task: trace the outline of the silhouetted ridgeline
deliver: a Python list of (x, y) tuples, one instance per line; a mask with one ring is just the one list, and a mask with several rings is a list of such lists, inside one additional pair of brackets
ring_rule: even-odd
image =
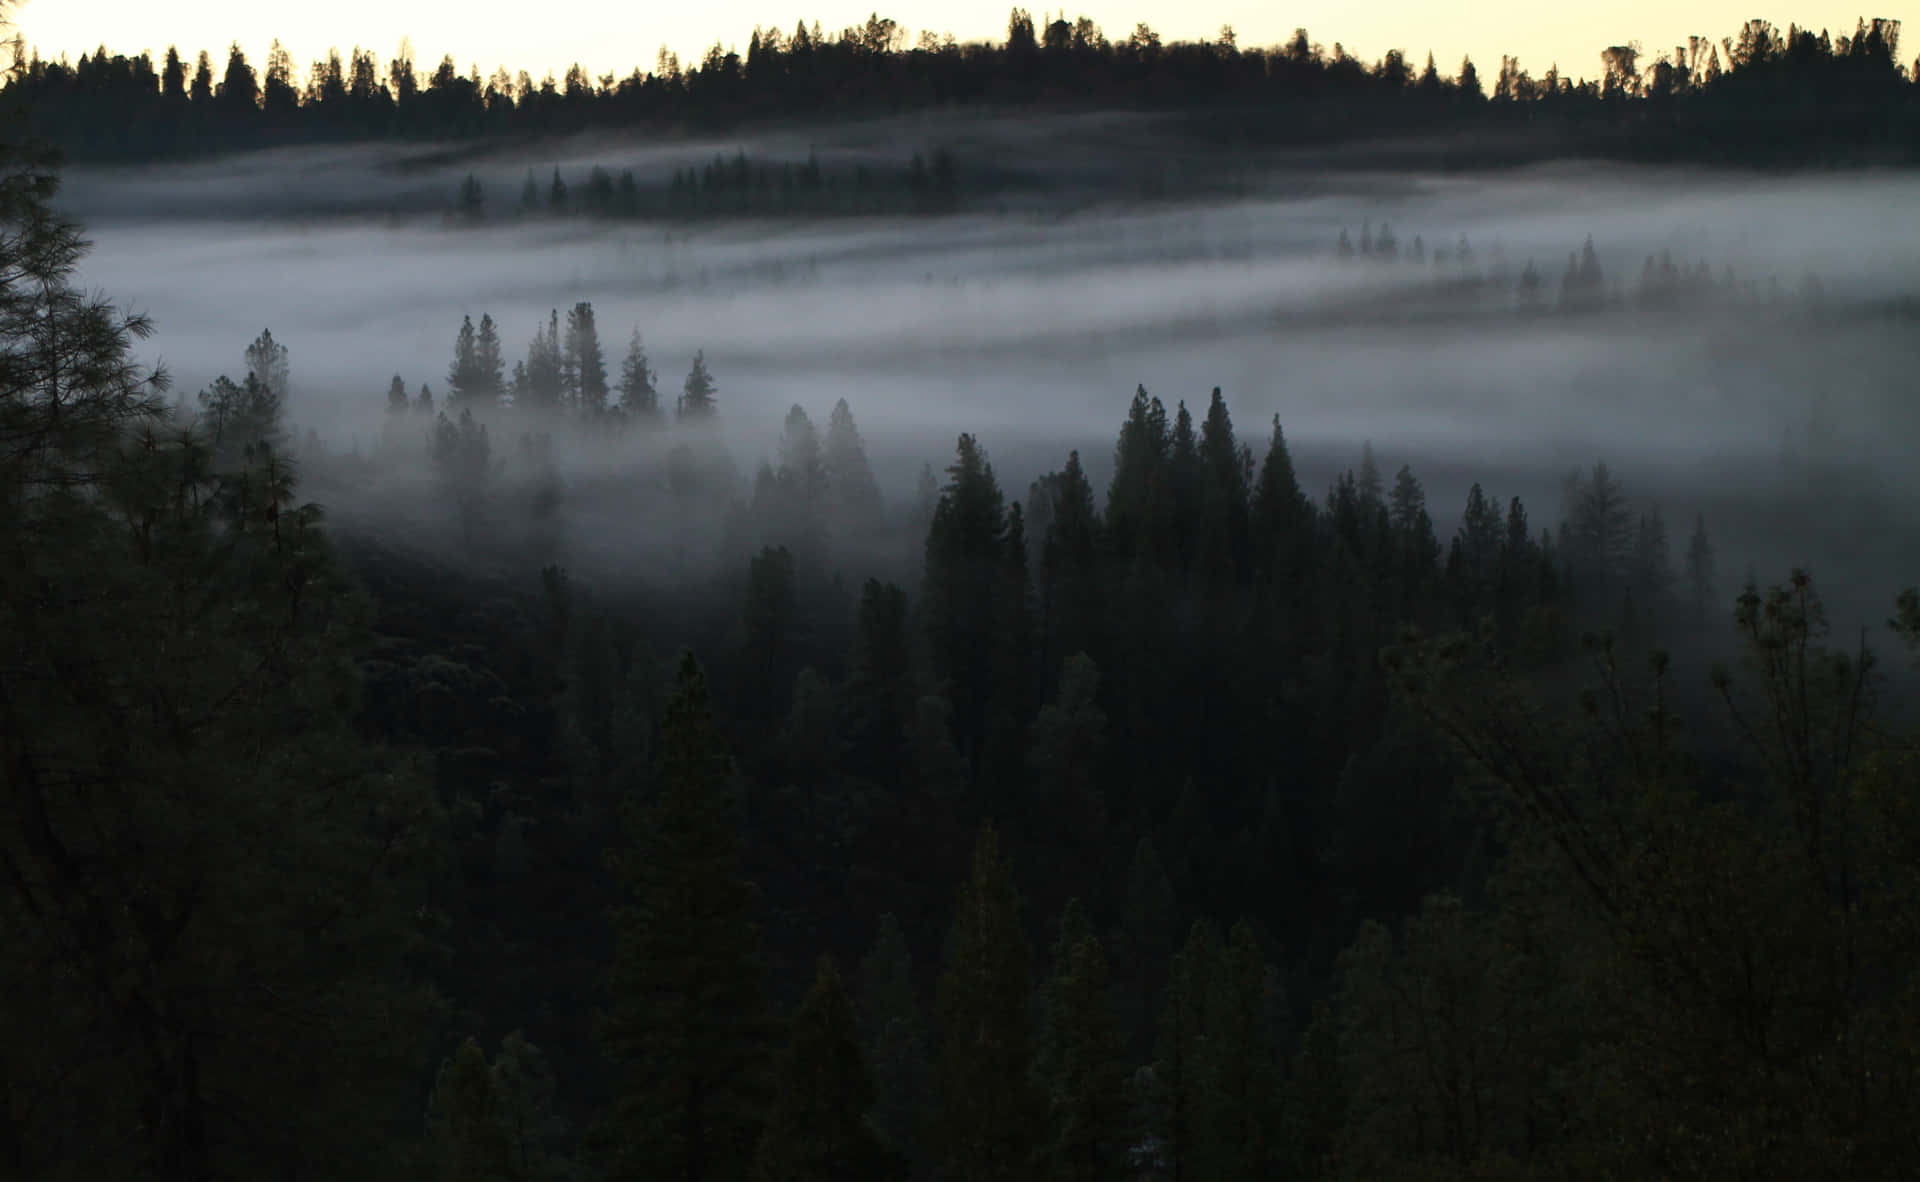
[(1510, 57), (1486, 80), (1470, 59), (1446, 77), (1429, 56), (1422, 70), (1397, 49), (1371, 65), (1299, 32), (1282, 47), (1242, 49), (1226, 27), (1216, 41), (1167, 44), (1143, 22), (1123, 39), (1110, 39), (1086, 17), (1037, 25), (1025, 10), (1014, 11), (1004, 43), (960, 43), (926, 34), (910, 49), (897, 22), (876, 16), (835, 36), (802, 22), (792, 34), (756, 28), (743, 55), (716, 44), (699, 63), (685, 66), (664, 50), (654, 71), (592, 77), (576, 65), (560, 80), (507, 71), (462, 75), (450, 56), (427, 74), (406, 50), (386, 64), (362, 48), (312, 64), (302, 89), (290, 56), (277, 44), (261, 72), (233, 45), (223, 68), (204, 50), (193, 63), (170, 47), (163, 62), (101, 50), (71, 63), (25, 58), (3, 95), (40, 133), (80, 159), (148, 158), (305, 142), (541, 136), (607, 128), (721, 128), (748, 122), (954, 108), (1026, 109), (1111, 108), (1194, 113), (1193, 134), (1227, 143), (1317, 143), (1407, 133), (1468, 133), (1459, 160), (1572, 151), (1634, 158), (1779, 164), (1912, 161), (1920, 123), (1916, 84), (1899, 56), (1899, 21), (1862, 20), (1850, 36), (1751, 22), (1718, 43), (1701, 36), (1652, 58), (1627, 45), (1603, 49), (1597, 80), (1577, 79), (1552, 67), (1536, 78)]

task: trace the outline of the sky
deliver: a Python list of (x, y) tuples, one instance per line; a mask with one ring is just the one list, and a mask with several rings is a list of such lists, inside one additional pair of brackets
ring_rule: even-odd
[[(874, 1), (815, 0), (776, 14), (761, 0), (704, 0), (698, 4), (647, 5), (609, 0), (550, 0), (533, 7), (478, 0), (339, 0), (325, 5), (277, 6), (250, 0), (194, 0), (186, 5), (159, 5), (147, 0), (27, 0), (14, 17), (26, 40), (48, 57), (89, 52), (103, 42), (117, 52), (152, 51), (157, 59), (169, 45), (218, 51), (236, 39), (257, 66), (276, 36), (303, 69), (332, 47), (368, 46), (385, 62), (406, 36), (427, 65), (450, 52), (464, 73), (474, 63), (489, 74), (497, 67), (560, 75), (575, 60), (595, 75), (651, 68), (661, 45), (695, 61), (717, 40), (743, 51), (755, 24), (777, 25), (789, 32), (800, 17), (831, 30), (866, 21)], [(1418, 63), (1430, 49), (1449, 75), (1469, 53), (1486, 78), (1497, 72), (1501, 54), (1516, 54), (1535, 77), (1557, 62), (1563, 74), (1596, 77), (1602, 47), (1639, 40), (1648, 59), (1696, 34), (1721, 39), (1753, 16), (1850, 34), (1858, 15), (1914, 18), (1913, 0), (1872, 12), (1821, 0), (1790, 10), (1757, 13), (1751, 0), (1619, 0), (1607, 5), (1565, 6), (1531, 0), (1486, 0), (1472, 5), (1434, 4), (1427, 0), (1377, 0), (1363, 7), (1336, 0), (1304, 0), (1287, 7), (1241, 0), (1188, 3), (1093, 0), (1067, 14), (1091, 16), (1115, 40), (1144, 20), (1169, 41), (1209, 38), (1230, 23), (1243, 47), (1279, 43), (1301, 26), (1315, 39), (1370, 61), (1397, 47)], [(899, 0), (880, 9), (915, 37), (922, 30), (952, 33), (961, 40), (1004, 39), (1009, 5), (1005, 0)], [(1901, 52), (1907, 61), (1920, 43), (1912, 41)]]

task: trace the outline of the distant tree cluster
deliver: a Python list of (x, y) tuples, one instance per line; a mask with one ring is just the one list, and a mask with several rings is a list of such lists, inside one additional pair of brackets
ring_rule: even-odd
[(1452, 248), (1437, 246), (1430, 251), (1419, 233), (1404, 248), (1387, 221), (1375, 227), (1370, 219), (1363, 221), (1357, 242), (1344, 227), (1335, 241), (1334, 257), (1342, 262), (1396, 263), (1430, 267), (1435, 291), (1456, 308), (1486, 301), (1528, 312), (1590, 313), (1627, 307), (1655, 313), (1702, 312), (1717, 307), (1779, 306), (1790, 304), (1807, 313), (1819, 313), (1825, 304), (1825, 284), (1810, 271), (1791, 289), (1784, 289), (1777, 276), (1769, 276), (1764, 284), (1756, 278), (1739, 278), (1730, 264), (1717, 274), (1707, 260), (1677, 264), (1670, 251), (1646, 256), (1630, 289), (1616, 276), (1610, 283), (1590, 235), (1578, 252), (1570, 252), (1556, 282), (1551, 284), (1530, 256), (1516, 276), (1503, 250), (1495, 245), (1483, 267), (1465, 233)]
[[(955, 158), (944, 148), (935, 148), (929, 159), (917, 151), (903, 169), (877, 172), (863, 164), (843, 173), (830, 174), (813, 154), (797, 167), (792, 161), (749, 161), (743, 150), (730, 159), (719, 155), (701, 168), (676, 169), (665, 185), (642, 185), (630, 169), (622, 169), (617, 179), (605, 166), (593, 165), (584, 179), (569, 187), (556, 166), (548, 185), (541, 186), (530, 168), (514, 205), (504, 211), (515, 217), (582, 215), (603, 218), (670, 218), (686, 220), (728, 216), (857, 215), (945, 212), (954, 208), (959, 191)], [(452, 212), (461, 222), (478, 223), (489, 217), (485, 185), (471, 173), (455, 189)]]
[(222, 64), (203, 50), (191, 62), (170, 48), (162, 62), (100, 50), (71, 63), (24, 55), (3, 94), (14, 112), (75, 155), (108, 159), (183, 154), (293, 142), (571, 133), (594, 127), (666, 126), (689, 122), (716, 129), (754, 120), (984, 105), (1038, 108), (1126, 107), (1204, 112), (1194, 130), (1231, 140), (1337, 138), (1384, 132), (1497, 129), (1555, 133), (1560, 148), (1659, 158), (1813, 162), (1861, 156), (1909, 159), (1917, 114), (1913, 71), (1899, 58), (1899, 21), (1862, 19), (1850, 37), (1754, 21), (1718, 43), (1701, 36), (1647, 61), (1637, 45), (1606, 47), (1591, 81), (1553, 66), (1537, 78), (1505, 56), (1490, 88), (1469, 58), (1449, 77), (1429, 58), (1419, 70), (1397, 49), (1371, 64), (1313, 41), (1303, 29), (1279, 47), (1241, 47), (1229, 27), (1211, 41), (1169, 43), (1143, 22), (1123, 38), (1109, 38), (1088, 18), (1037, 23), (1026, 10), (1014, 10), (1004, 42), (963, 44), (926, 33), (910, 48), (897, 22), (877, 16), (833, 35), (818, 25), (754, 30), (744, 55), (716, 43), (700, 62), (686, 65), (664, 49), (653, 70), (593, 78), (576, 64), (561, 79), (473, 67), (464, 74), (449, 56), (428, 72), (405, 45), (384, 66), (371, 50), (332, 51), (296, 81), (295, 65), (277, 41), (261, 71), (234, 44)]

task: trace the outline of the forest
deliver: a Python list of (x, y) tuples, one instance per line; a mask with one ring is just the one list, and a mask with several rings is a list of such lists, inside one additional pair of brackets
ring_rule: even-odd
[(1731, 36), (1691, 36), (1686, 44), (1648, 53), (1637, 43), (1596, 48), (1597, 62), (1552, 64), (1537, 77), (1508, 55), (1496, 67), (1416, 61), (1397, 48), (1371, 64), (1299, 31), (1283, 46), (1241, 48), (1230, 26), (1209, 42), (1167, 43), (1143, 21), (1124, 37), (1110, 38), (1090, 18), (1041, 20), (1016, 7), (1001, 43), (963, 43), (925, 31), (910, 48), (902, 25), (879, 14), (837, 33), (809, 23), (753, 29), (744, 55), (717, 42), (697, 64), (662, 49), (653, 69), (595, 78), (576, 64), (560, 79), (474, 65), (464, 74), (450, 55), (429, 70), (406, 41), (384, 65), (373, 49), (332, 50), (298, 77), (291, 55), (276, 41), (262, 68), (250, 63), (236, 41), (221, 60), (204, 48), (191, 61), (173, 46), (160, 61), (101, 48), (72, 62), (44, 60), (20, 40), (0, 101), (39, 135), (80, 159), (152, 159), (299, 143), (398, 140), (503, 144), (604, 129), (705, 129), (974, 109), (1011, 116), (1053, 110), (1134, 110), (1178, 115), (1186, 135), (1231, 149), (1415, 136), (1463, 137), (1455, 152), (1463, 162), (1579, 154), (1688, 163), (1709, 159), (1747, 166), (1911, 162), (1920, 115), (1920, 63), (1900, 59), (1900, 21), (1862, 18), (1850, 35), (1751, 20)]
[[(1815, 408), (1766, 475), (1802, 516), (1770, 516), (1759, 499), (1655, 496), (1595, 455), (1528, 500), (1491, 433), (1443, 459), (1465, 497), (1441, 505), (1368, 409), (1325, 484), (1307, 477), (1298, 427), (1258, 386), (1364, 385), (1353, 366), (1250, 377), (1231, 335), (1202, 333), (1178, 392), (1129, 380), (1102, 396), (1098, 445), (1010, 463), (1066, 391), (1037, 378), (1012, 409), (906, 456), (905, 411), (777, 340), (784, 384), (748, 367), (734, 339), (775, 332), (751, 288), (727, 289), (674, 320), (575, 273), (528, 296), (447, 267), (431, 300), (379, 270), (434, 326), (432, 355), (364, 334), (385, 388), (335, 389), (326, 282), (308, 258), (310, 317), (235, 327), (209, 381), (182, 384), (155, 351), (193, 301), (147, 316), (92, 284), (94, 258), (137, 242), (108, 228), (97, 251), (64, 203), (62, 158), (219, 152), (317, 139), (478, 137), (761, 116), (806, 93), (839, 114), (931, 103), (1300, 107), (1371, 94), (1331, 136), (1540, 117), (1657, 157), (1664, 137), (1791, 106), (1813, 132), (1770, 130), (1747, 164), (1905, 158), (1916, 108), (1887, 21), (1835, 40), (1760, 26), (1644, 70), (1614, 53), (1605, 83), (1532, 82), (1509, 63), (1494, 89), (1322, 52), (1129, 42), (1015, 13), (1005, 46), (899, 45), (888, 21), (841, 36), (756, 32), (749, 57), (543, 89), (336, 60), (299, 94), (283, 61), (225, 76), (117, 58), (21, 63), (0, 122), (0, 981), (0, 1176), (42, 1180), (390, 1179), (417, 1182), (1757, 1178), (1903, 1178), (1920, 1168), (1920, 617), (1909, 518), (1870, 499), (1848, 382), (1892, 393), (1861, 412), (1905, 466), (1913, 291), (1882, 292), (1834, 239), (1803, 273), (1750, 265), (1738, 234), (1646, 254), (1600, 233), (1522, 252), (1341, 198), (1346, 224), (1313, 222), (1313, 293), (1254, 331), (1541, 342), (1700, 339), (1747, 402), (1715, 416), (1773, 415), (1754, 372), (1776, 372)], [(931, 148), (843, 210), (812, 159), (764, 206), (745, 154), (673, 180), (669, 204), (605, 177), (606, 218), (640, 225), (804, 213), (966, 228), (967, 158)], [(514, 249), (582, 209), (557, 168), (507, 213), (470, 198), (424, 235), (446, 252)], [(1842, 573), (1757, 567), (1745, 538), (1811, 532), (1885, 546)], [(1681, 434), (1684, 373), (1639, 427), (1646, 448)], [(1047, 340), (1065, 369), (1124, 333)], [(842, 303), (835, 256), (799, 300)], [(1909, 239), (1876, 228), (1871, 246), (1899, 274)], [(1606, 397), (1640, 415), (1627, 362)], [(237, 274), (209, 251), (206, 288)]]

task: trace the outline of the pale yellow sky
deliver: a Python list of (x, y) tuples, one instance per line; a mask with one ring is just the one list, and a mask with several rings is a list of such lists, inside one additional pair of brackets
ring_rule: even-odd
[[(14, 16), (26, 39), (48, 57), (89, 51), (103, 42), (118, 52), (152, 51), (157, 59), (174, 43), (187, 55), (206, 47), (220, 59), (228, 42), (238, 40), (257, 67), (275, 36), (287, 46), (302, 71), (329, 48), (373, 47), (384, 64), (405, 35), (428, 67), (451, 52), (464, 73), (471, 64), (560, 74), (576, 60), (595, 75), (651, 68), (661, 44), (695, 60), (717, 39), (743, 51), (754, 24), (777, 24), (789, 33), (801, 16), (831, 31), (866, 20), (874, 0), (789, 0), (784, 16), (765, 7), (766, 0), (704, 0), (659, 6), (604, 0), (549, 0), (533, 5), (467, 0), (341, 0), (321, 5), (275, 6), (252, 0), (192, 0), (179, 6), (145, 0), (29, 0)], [(1564, 75), (1598, 76), (1600, 48), (1638, 39), (1648, 59), (1696, 34), (1721, 39), (1752, 15), (1850, 34), (1859, 15), (1907, 17), (1920, 0), (1900, 0), (1896, 9), (1862, 13), (1854, 6), (1819, 0), (1788, 11), (1756, 12), (1752, 0), (1616, 0), (1576, 8), (1540, 0), (1484, 0), (1471, 6), (1383, 0), (1360, 6), (1332, 0), (1304, 0), (1286, 7), (1235, 0), (1195, 3), (1091, 1), (1067, 15), (1087, 14), (1118, 40), (1144, 19), (1168, 41), (1212, 37), (1222, 24), (1233, 24), (1243, 47), (1278, 43), (1298, 25), (1329, 46), (1340, 40), (1352, 54), (1372, 62), (1388, 49), (1402, 48), (1418, 66), (1430, 48), (1449, 75), (1468, 52), (1489, 84), (1504, 53), (1515, 53), (1536, 78), (1557, 60)], [(1003, 39), (1010, 5), (1006, 0), (898, 0), (879, 9), (914, 35), (923, 29), (952, 33), (962, 40)], [(1919, 30), (1900, 49), (1907, 65), (1920, 50)]]

